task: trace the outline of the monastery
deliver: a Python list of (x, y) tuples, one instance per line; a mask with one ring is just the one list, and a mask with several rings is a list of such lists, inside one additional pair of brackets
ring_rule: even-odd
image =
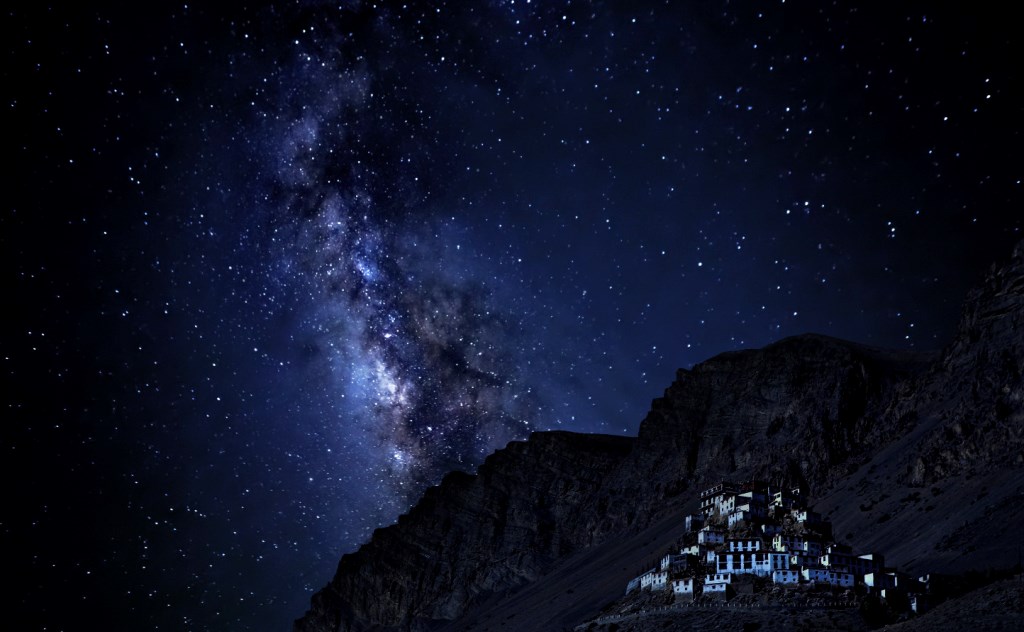
[(842, 589), (856, 589), (888, 599), (897, 593), (907, 598), (914, 612), (923, 607), (926, 578), (915, 579), (886, 566), (880, 553), (855, 553), (851, 547), (834, 541), (831, 523), (808, 507), (804, 490), (797, 488), (776, 489), (760, 481), (751, 481), (741, 485), (724, 481), (700, 493), (700, 513), (686, 516), (683, 527), (685, 547), (664, 556), (658, 565), (633, 578), (627, 585), (626, 591), (671, 591), (678, 598), (714, 595), (727, 599), (733, 594), (732, 585), (736, 576), (751, 575), (786, 588), (814, 585), (824, 585)]

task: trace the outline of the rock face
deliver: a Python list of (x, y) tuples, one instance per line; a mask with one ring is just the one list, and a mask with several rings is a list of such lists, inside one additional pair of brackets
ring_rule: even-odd
[[(757, 478), (808, 485), (837, 528), (836, 536), (885, 551), (890, 562), (932, 570), (987, 566), (1002, 547), (1017, 547), (1012, 525), (1024, 524), (1024, 380), (1024, 242), (1006, 265), (993, 268), (983, 285), (969, 296), (957, 335), (944, 353), (932, 355), (886, 351), (816, 335), (792, 337), (762, 349), (725, 353), (679, 374), (643, 421), (637, 439), (565, 433), (538, 433), (491, 455), (475, 475), (452, 473), (394, 525), (377, 531), (370, 542), (342, 560), (333, 581), (313, 597), (311, 610), (295, 624), (295, 630), (428, 630), (450, 623), (455, 629), (469, 629), (488, 612), (509, 618), (527, 609), (535, 610), (530, 629), (560, 629), (567, 621), (535, 615), (554, 602), (543, 586), (558, 586), (563, 597), (565, 581), (585, 549), (590, 565), (602, 569), (600, 556), (621, 560), (621, 542), (669, 532), (654, 526), (671, 514), (693, 509), (697, 489), (720, 478)], [(601, 605), (620, 593), (589, 573), (573, 580), (580, 597)]]
[(664, 505), (664, 498), (721, 478), (755, 478), (809, 485), (816, 490), (845, 475), (879, 445), (888, 441), (895, 427), (912, 423), (909, 417), (889, 420), (891, 394), (897, 386), (926, 369), (929, 355), (888, 352), (817, 335), (806, 335), (783, 340), (763, 349), (722, 354), (687, 371), (681, 370), (662, 398), (655, 400), (639, 431), (636, 452), (628, 465), (616, 472), (616, 484), (621, 487), (637, 485), (638, 510), (641, 522)]
[(437, 487), (430, 488), (418, 504), (395, 525), (375, 531), (371, 541), (354, 554), (343, 556), (333, 582), (314, 596), (311, 611), (295, 625), (300, 630), (360, 630), (374, 625), (405, 628), (416, 627), (424, 621), (454, 619), (463, 613), (476, 596), (533, 581), (555, 561), (594, 542), (591, 526), (598, 514), (578, 510), (591, 505), (594, 493), (602, 487), (604, 475), (629, 455), (635, 440), (624, 437), (549, 432), (533, 434), (527, 442), (514, 442), (490, 456), (474, 475), (453, 471)]
[(993, 466), (1021, 467), (1024, 463), (1021, 446), (1024, 441), (1024, 274), (1024, 241), (1015, 250), (1010, 261), (1005, 265), (992, 268), (982, 286), (972, 291), (965, 305), (956, 337), (941, 359), (923, 379), (917, 390), (917, 401), (906, 402), (906, 406), (914, 405), (938, 418), (938, 426), (929, 438), (923, 442), (908, 473), (910, 483), (924, 485), (954, 474), (984, 474)]

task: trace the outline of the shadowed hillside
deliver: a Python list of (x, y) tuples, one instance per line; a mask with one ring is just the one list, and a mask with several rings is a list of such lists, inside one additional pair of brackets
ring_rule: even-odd
[(720, 478), (754, 478), (806, 485), (841, 537), (866, 550), (884, 550), (889, 562), (914, 571), (956, 571), (993, 566), (1018, 545), (1014, 527), (1024, 523), (1024, 377), (1024, 243), (1006, 264), (992, 268), (984, 283), (967, 298), (957, 335), (942, 353), (930, 355), (882, 350), (817, 335), (797, 336), (760, 349), (725, 353), (678, 374), (676, 380), (652, 406), (635, 439), (565, 433), (538, 433), (493, 454), (475, 474), (451, 473), (394, 526), (380, 530), (356, 553), (344, 556), (333, 580), (313, 598), (311, 610), (294, 625), (300, 631), (403, 629), (558, 630), (581, 622), (618, 597), (640, 562), (659, 553), (678, 536), (683, 511), (696, 509), (696, 490)]

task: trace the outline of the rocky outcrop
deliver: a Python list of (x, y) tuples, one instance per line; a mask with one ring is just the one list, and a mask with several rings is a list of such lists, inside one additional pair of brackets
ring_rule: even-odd
[[(502, 612), (501, 597), (530, 583), (534, 602), (521, 596), (516, 603), (539, 609), (550, 603), (540, 585), (560, 586), (557, 575), (569, 572), (568, 556), (585, 549), (612, 558), (615, 543), (639, 538), (670, 513), (692, 507), (696, 489), (719, 478), (755, 478), (803, 484), (818, 494), (842, 536), (856, 534), (859, 547), (886, 550), (895, 563), (970, 565), (973, 558), (964, 551), (993, 552), (1015, 535), (985, 518), (1010, 506), (1010, 518), (1023, 517), (1024, 467), (1021, 458), (1024, 399), (1020, 372), (1024, 362), (1024, 244), (1020, 245), (1008, 265), (997, 267), (968, 299), (958, 333), (948, 349), (935, 355), (887, 351), (816, 335), (796, 336), (761, 349), (725, 353), (677, 374), (677, 379), (652, 406), (635, 439), (560, 433), (539, 433), (493, 454), (474, 475), (453, 472), (396, 525), (378, 531), (358, 552), (344, 557), (332, 582), (313, 598), (311, 611), (296, 623), (296, 630), (428, 629), (458, 619), (485, 598), (494, 612)], [(594, 580), (593, 590), (608, 589)]]
[(952, 475), (979, 475), (1004, 466), (1022, 467), (1024, 461), (1024, 363), (1024, 245), (1022, 241), (1006, 264), (993, 267), (980, 287), (972, 291), (965, 305), (956, 337), (937, 364), (920, 380), (913, 399), (903, 403), (905, 409), (915, 408), (920, 416), (930, 415), (937, 420), (935, 429), (924, 439), (907, 466), (905, 477), (912, 485), (925, 486)]
[(514, 442), (490, 456), (474, 475), (458, 472), (449, 473), (439, 486), (428, 489), (421, 501), (395, 525), (375, 531), (371, 541), (352, 554), (343, 557), (333, 582), (314, 596), (310, 612), (295, 625), (298, 630), (361, 630), (376, 626), (406, 628), (422, 626), (431, 621), (453, 619), (462, 614), (476, 596), (533, 581), (558, 559), (593, 544), (593, 509), (593, 495), (603, 484), (605, 474), (629, 454), (635, 441), (631, 438), (558, 432), (534, 433), (527, 442)]
[(909, 417), (892, 419), (889, 410), (893, 389), (927, 368), (931, 355), (889, 352), (818, 335), (805, 335), (786, 339), (763, 349), (725, 353), (694, 367), (691, 371), (681, 370), (663, 397), (653, 402), (651, 411), (641, 424), (633, 461), (619, 473), (622, 486), (639, 471), (644, 485), (654, 482), (654, 495), (647, 489), (641, 497), (655, 501), (648, 513), (663, 505), (664, 496), (726, 477), (753, 478), (809, 485), (817, 490), (848, 474), (872, 451), (913, 420)]

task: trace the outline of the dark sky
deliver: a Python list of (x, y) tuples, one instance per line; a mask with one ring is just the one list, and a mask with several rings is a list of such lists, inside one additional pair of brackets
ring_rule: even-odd
[(634, 434), (651, 401), (671, 382), (675, 370), (719, 353), (812, 331), (888, 347), (938, 349), (951, 337), (965, 293), (1022, 235), (1021, 45), (1015, 21), (980, 2), (935, 8), (932, 3), (706, 2), (517, 2), (402, 3), (158, 4), (49, 8), (38, 2), (7, 9), (5, 49), (7, 200), (0, 225), (7, 315), (2, 347), (8, 501), (1, 521), (14, 604), (39, 630), (80, 629), (83, 621), (104, 621), (110, 629), (285, 629), (331, 575), (339, 557), (407, 508), (421, 490), (451, 468), (471, 469), (490, 451), (537, 428)]

